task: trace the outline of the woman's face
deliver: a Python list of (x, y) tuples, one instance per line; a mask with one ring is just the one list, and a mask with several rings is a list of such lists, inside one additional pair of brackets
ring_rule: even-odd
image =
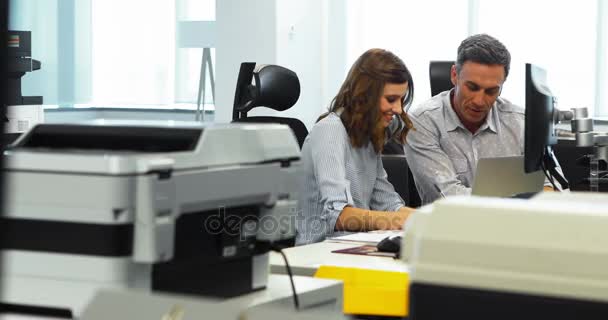
[(380, 98), (379, 108), (381, 120), (380, 120), (385, 128), (388, 127), (392, 120), (394, 115), (400, 115), (403, 111), (402, 101), (409, 90), (409, 87), (407, 82), (401, 84), (387, 83), (384, 87), (383, 92)]

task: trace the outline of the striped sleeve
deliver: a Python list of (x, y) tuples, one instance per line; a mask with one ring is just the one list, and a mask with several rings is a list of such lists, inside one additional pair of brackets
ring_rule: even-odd
[(354, 202), (352, 198), (350, 182), (346, 176), (346, 169), (345, 157), (349, 141), (346, 132), (340, 123), (325, 122), (321, 125), (316, 127), (311, 137), (311, 151), (314, 169), (314, 176), (318, 183), (320, 195), (321, 215), (321, 220), (327, 227), (327, 231), (330, 235), (334, 230), (337, 219), (344, 207), (348, 205), (354, 206)]

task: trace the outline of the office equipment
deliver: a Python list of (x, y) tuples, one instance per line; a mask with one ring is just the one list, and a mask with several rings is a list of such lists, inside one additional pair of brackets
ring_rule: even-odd
[(295, 72), (280, 66), (274, 65), (256, 65), (256, 63), (246, 62), (241, 64), (237, 81), (234, 100), (232, 121), (237, 122), (260, 123), (279, 123), (288, 125), (292, 130), (301, 148), (308, 133), (306, 126), (298, 119), (286, 117), (266, 116), (259, 116), (249, 117), (248, 112), (254, 108), (259, 106), (263, 106), (278, 111), (283, 111), (289, 109), (298, 101), (300, 93), (300, 85), (299, 80)]
[(559, 171), (555, 170), (559, 165), (553, 153), (552, 148), (557, 142), (557, 138), (554, 127), (558, 122), (571, 119), (573, 114), (566, 112), (562, 112), (555, 108), (556, 101), (546, 83), (546, 71), (540, 67), (527, 63), (525, 67), (526, 69), (526, 96), (525, 119), (524, 150), (525, 159), (524, 166), (525, 172), (528, 173), (540, 170), (544, 171), (557, 190), (553, 180), (554, 177), (560, 184), (563, 189), (568, 189), (568, 182)]
[(406, 224), (405, 229), (403, 258), (410, 263), (410, 319), (563, 319), (604, 319), (608, 311), (608, 247), (604, 244), (608, 243), (608, 198), (592, 193), (566, 193), (544, 192), (529, 200), (473, 197), (453, 197), (440, 200), (418, 211)]
[(402, 238), (401, 236), (397, 236), (393, 237), (387, 237), (382, 240), (377, 244), (377, 248), (379, 252), (399, 253), (401, 248)]
[(27, 73), (40, 69), (41, 65), (40, 61), (36, 60), (31, 57), (31, 31), (18, 31), (8, 30), (7, 57), (7, 66), (8, 78), (6, 90), (7, 90), (5, 105), (41, 105), (44, 99), (40, 96), (22, 96), (21, 85), (21, 78)]
[(561, 184), (563, 189), (569, 188), (568, 181), (556, 169), (557, 163), (551, 147), (557, 143), (555, 125), (562, 121), (570, 120), (571, 130), (574, 134), (577, 147), (586, 148), (592, 147), (594, 151), (589, 158), (589, 191), (600, 191), (600, 185), (608, 185), (608, 170), (602, 169), (608, 162), (608, 134), (593, 131), (593, 119), (588, 117), (587, 108), (573, 108), (569, 110), (562, 111), (555, 108), (556, 101), (546, 84), (546, 73), (544, 69), (526, 63), (526, 99), (525, 168), (526, 172), (537, 170), (549, 171), (547, 174), (553, 184), (553, 177)]
[(588, 117), (587, 108), (573, 108), (571, 114), (571, 130), (575, 135), (576, 146), (580, 148), (592, 148), (593, 151), (583, 160), (588, 161), (589, 173), (589, 191), (607, 191), (606, 188), (608, 185), (608, 171), (606, 168), (608, 164), (608, 133), (603, 132), (595, 132), (593, 126), (593, 119)]
[(6, 123), (4, 129), (4, 140), (6, 144), (12, 143), (24, 132), (28, 130), (37, 124), (44, 122), (44, 107), (41, 105), (23, 105), (15, 106), (6, 106)]
[(450, 90), (454, 86), (451, 80), (451, 68), (454, 64), (454, 61), (430, 61), (429, 66), (429, 73), (431, 92), (431, 96), (434, 96), (444, 91)]
[(574, 137), (570, 138), (560, 137), (557, 145), (553, 146), (553, 150), (564, 174), (569, 183), (569, 189), (572, 191), (589, 191), (589, 165), (590, 155), (594, 154), (595, 151), (593, 146), (583, 147), (576, 146), (576, 141)]
[[(323, 313), (331, 319), (339, 318), (342, 314), (342, 282), (326, 279), (315, 279), (308, 277), (294, 277), (303, 305), (299, 312), (294, 312), (293, 307), (290, 303), (291, 293), (288, 276), (282, 275), (269, 275), (267, 289), (246, 294), (236, 297), (219, 301), (215, 299), (203, 299), (191, 296), (144, 292), (136, 290), (105, 289), (98, 292), (87, 306), (82, 315), (81, 320), (134, 319), (143, 319), (166, 320), (162, 316), (182, 314), (182, 320), (195, 319), (227, 319), (232, 320), (249, 319), (245, 316), (261, 308), (273, 308), (280, 312), (289, 312), (293, 315), (289, 319), (293, 318), (295, 313), (300, 315)], [(276, 317), (275, 311), (269, 319), (281, 319)]]
[(176, 125), (169, 126), (152, 123), (105, 122), (88, 124), (42, 124), (25, 133), (6, 154), (7, 162), (5, 172), (9, 187), (6, 213), (0, 221), (0, 303), (11, 305), (27, 305), (65, 310), (77, 316), (99, 288), (126, 288), (217, 297), (231, 297), (264, 288), (267, 283), (269, 242), (291, 241), (295, 236), (296, 179), (299, 166), (299, 147), (288, 126), (274, 124)]
[(537, 171), (526, 173), (523, 169), (524, 157), (520, 156), (513, 156), (511, 157), (483, 158), (478, 160), (472, 191), (473, 195), (483, 196), (504, 197), (509, 197), (517, 194), (542, 191), (545, 178), (543, 171)]

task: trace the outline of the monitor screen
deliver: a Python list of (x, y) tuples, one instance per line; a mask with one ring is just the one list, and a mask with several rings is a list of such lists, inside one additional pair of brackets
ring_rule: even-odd
[(526, 173), (537, 171), (543, 169), (543, 160), (548, 147), (557, 143), (557, 138), (555, 134), (554, 127), (555, 120), (554, 113), (554, 98), (546, 83), (546, 71), (540, 67), (527, 63), (526, 66), (526, 76), (525, 80), (526, 96), (525, 114), (524, 167)]

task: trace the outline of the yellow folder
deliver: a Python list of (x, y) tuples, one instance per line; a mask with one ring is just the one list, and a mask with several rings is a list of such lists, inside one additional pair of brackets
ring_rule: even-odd
[(409, 281), (408, 274), (404, 272), (385, 271), (331, 266), (321, 266), (315, 274), (315, 277), (322, 278), (342, 280), (344, 283), (343, 312), (346, 314), (369, 315), (397, 316), (404, 317), (408, 315), (408, 304), (409, 300), (408, 289)]

